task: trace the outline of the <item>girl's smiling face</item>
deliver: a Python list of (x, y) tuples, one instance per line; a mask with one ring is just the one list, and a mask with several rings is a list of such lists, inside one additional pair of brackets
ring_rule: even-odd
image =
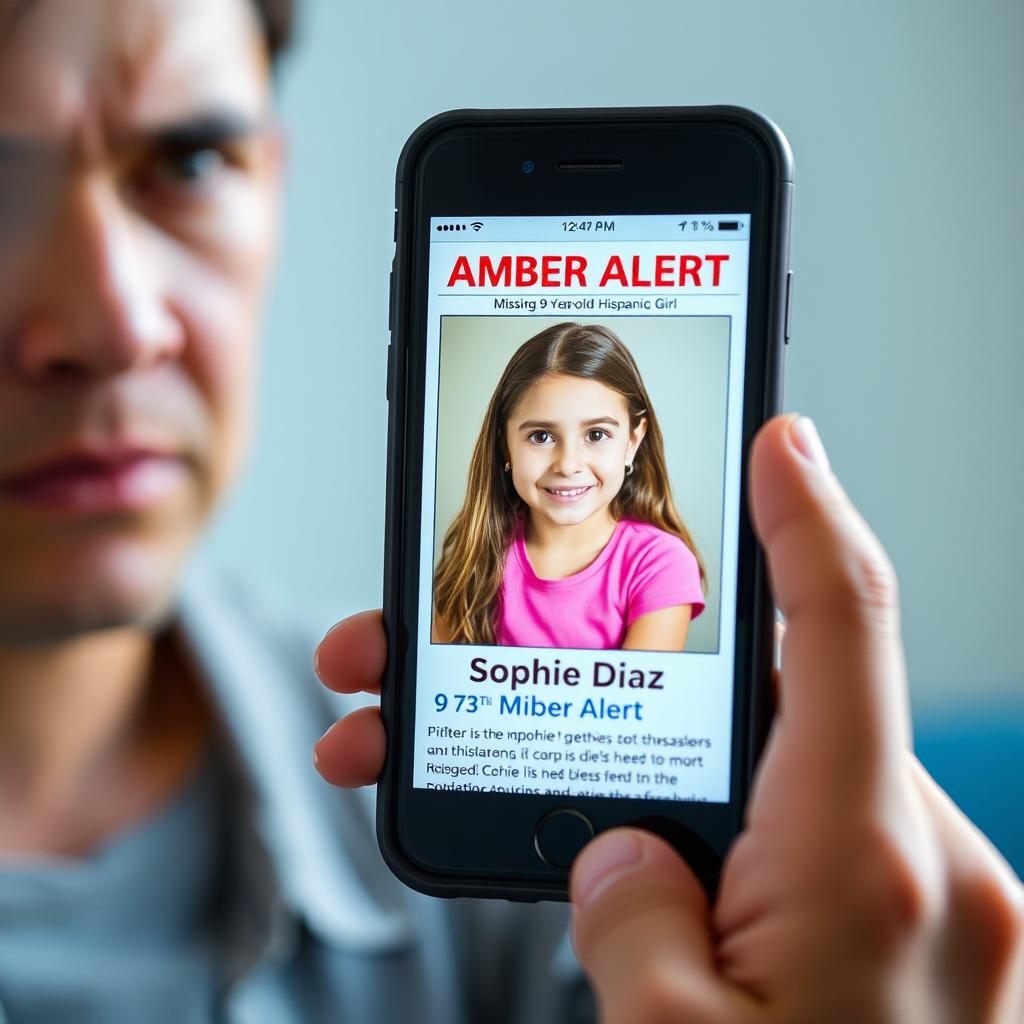
[(597, 381), (561, 374), (551, 374), (538, 381), (513, 408), (506, 427), (506, 441), (514, 488), (533, 514), (559, 526), (573, 526), (606, 512), (623, 484), (626, 464), (631, 464), (647, 428), (644, 420), (631, 430), (628, 405), (621, 394)]

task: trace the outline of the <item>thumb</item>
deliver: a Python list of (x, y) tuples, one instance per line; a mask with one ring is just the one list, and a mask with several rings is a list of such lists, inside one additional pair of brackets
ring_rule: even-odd
[(696, 877), (669, 845), (656, 836), (637, 829), (616, 829), (601, 835), (586, 847), (573, 866), (569, 892), (575, 908), (574, 933), (577, 953), (596, 990), (605, 1024), (642, 1024), (679, 1020), (695, 1024), (736, 1019), (740, 997), (716, 972), (707, 897)]
[(874, 797), (904, 764), (910, 729), (895, 572), (884, 550), (853, 505), (831, 469), (813, 424), (801, 416), (776, 417), (763, 427), (753, 443), (750, 460), (751, 509), (755, 527), (765, 550), (775, 599), (787, 622), (782, 651), (779, 724), (788, 763), (787, 802), (791, 810), (797, 793), (820, 797), (822, 807), (849, 807), (861, 797)]

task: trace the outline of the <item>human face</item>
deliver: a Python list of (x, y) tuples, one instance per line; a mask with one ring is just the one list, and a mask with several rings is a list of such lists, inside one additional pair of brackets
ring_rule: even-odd
[(44, 642), (87, 630), (152, 621), (169, 605), (180, 564), (241, 461), (247, 432), (260, 310), (274, 242), (279, 146), (268, 125), (269, 69), (256, 12), (249, 0), (0, 0), (0, 433), (0, 643)]
[(553, 374), (540, 379), (513, 408), (507, 425), (506, 436), (513, 486), (534, 517), (557, 528), (575, 526), (603, 515), (610, 518), (609, 506), (622, 487), (626, 464), (631, 464), (647, 428), (645, 419), (632, 429), (625, 397), (600, 382), (562, 374)]

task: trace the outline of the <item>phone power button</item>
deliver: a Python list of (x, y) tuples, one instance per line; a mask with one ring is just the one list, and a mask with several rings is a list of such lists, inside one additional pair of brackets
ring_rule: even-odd
[(596, 833), (591, 820), (576, 809), (560, 808), (547, 813), (537, 823), (534, 834), (534, 844), (535, 850), (540, 859), (550, 866), (558, 868), (569, 868), (578, 854)]

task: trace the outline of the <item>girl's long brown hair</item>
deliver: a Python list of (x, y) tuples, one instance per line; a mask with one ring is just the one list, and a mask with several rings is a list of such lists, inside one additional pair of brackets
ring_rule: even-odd
[(453, 643), (493, 644), (496, 609), (506, 558), (519, 519), (526, 507), (503, 468), (507, 458), (506, 428), (511, 412), (527, 391), (546, 375), (560, 374), (598, 381), (623, 396), (628, 406), (631, 432), (646, 418), (646, 434), (633, 460), (633, 472), (626, 477), (610, 508), (614, 518), (643, 521), (679, 537), (697, 557), (703, 587), (706, 579), (704, 564), (673, 500), (664, 455), (662, 433), (635, 360), (616, 334), (606, 327), (565, 322), (548, 328), (526, 341), (509, 360), (490, 401), (470, 462), (465, 502), (445, 535), (441, 556), (434, 575), (434, 611)]

